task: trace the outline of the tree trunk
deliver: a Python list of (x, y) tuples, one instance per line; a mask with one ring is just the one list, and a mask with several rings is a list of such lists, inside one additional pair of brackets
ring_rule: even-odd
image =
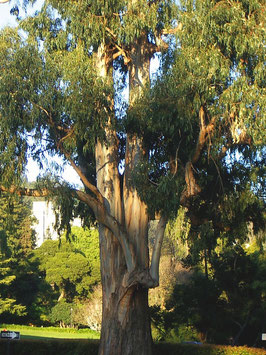
[[(125, 252), (116, 238), (109, 229), (102, 225), (99, 226), (101, 271), (103, 297), (102, 308), (102, 324), (99, 354), (104, 355), (128, 355), (130, 354), (147, 355), (151, 354), (151, 345), (152, 343), (148, 310), (148, 290), (133, 281), (131, 286), (128, 282), (128, 275), (137, 269), (142, 270), (148, 267), (147, 230), (146, 208), (140, 200), (137, 204), (136, 197), (133, 204), (123, 204), (122, 192), (118, 174), (115, 156), (116, 154), (114, 142), (115, 136), (111, 134), (110, 129), (108, 142), (111, 144), (98, 142), (96, 152), (97, 160), (97, 182), (98, 188), (104, 197), (107, 210), (124, 226), (128, 238), (133, 246), (125, 257)], [(141, 212), (145, 217), (143, 222), (140, 216)], [(127, 255), (130, 260), (127, 263)], [(127, 195), (128, 199), (131, 194)], [(146, 254), (146, 258), (142, 257)]]
[[(115, 131), (113, 130), (111, 116), (105, 127), (106, 140), (97, 142), (95, 154), (96, 162), (97, 187), (103, 197), (106, 211), (115, 218), (123, 232), (124, 238), (119, 240), (115, 234), (102, 223), (99, 228), (100, 240), (100, 251), (103, 298), (102, 321), (101, 337), (99, 355), (150, 355), (152, 351), (152, 343), (148, 303), (148, 289), (150, 280), (149, 273), (148, 234), (148, 218), (146, 206), (140, 199), (136, 190), (132, 185), (132, 172), (144, 155), (141, 139), (133, 135), (127, 135), (124, 181), (121, 185), (118, 170), (118, 144)], [(130, 69), (130, 105), (139, 96), (149, 77), (149, 55), (144, 56), (144, 64), (141, 60), (142, 41), (135, 44), (132, 49), (132, 63)], [(97, 64), (100, 75), (107, 76), (108, 72), (105, 64), (109, 62), (104, 57), (105, 49), (99, 47)]]
[[(138, 263), (136, 259), (141, 259), (140, 255), (144, 252), (134, 254), (134, 249), (130, 251), (131, 258), (135, 261), (132, 270), (128, 270), (128, 264), (132, 264), (126, 262), (125, 254), (120, 244), (110, 230), (101, 224), (99, 230), (100, 240), (100, 252), (102, 287), (103, 292), (102, 313), (102, 323), (100, 347), (99, 354), (104, 355), (128, 355), (130, 354), (147, 355), (151, 354), (151, 346), (152, 342), (151, 338), (150, 325), (148, 310), (148, 290), (135, 283), (129, 286), (127, 279), (129, 272), (134, 270)], [(98, 188), (105, 198), (106, 207), (110, 212), (121, 223), (129, 218), (123, 218), (122, 207), (121, 188), (117, 181), (118, 177), (114, 161), (111, 157), (111, 148), (106, 149), (105, 144), (98, 144), (97, 152), (97, 180)], [(134, 218), (127, 231), (128, 239), (133, 241), (135, 236), (139, 240), (142, 231), (146, 234), (146, 225), (142, 229), (138, 222), (134, 224)], [(127, 206), (126, 215), (132, 215), (133, 206)], [(148, 255), (146, 242), (145, 254)], [(128, 231), (135, 232), (134, 237)], [(135, 217), (140, 223), (140, 219)], [(143, 212), (145, 216), (145, 208)]]
[(101, 263), (102, 282), (103, 294), (103, 312), (100, 348), (99, 354), (104, 355), (131, 355), (135, 354), (142, 355), (147, 355), (151, 354), (151, 343), (152, 345), (148, 307), (148, 290), (136, 285), (129, 287), (123, 284), (124, 275), (128, 273), (121, 247), (118, 243), (106, 228), (100, 227)]

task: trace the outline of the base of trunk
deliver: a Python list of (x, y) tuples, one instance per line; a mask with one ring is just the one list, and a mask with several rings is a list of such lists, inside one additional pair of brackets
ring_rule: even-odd
[(130, 287), (124, 294), (120, 292), (120, 300), (114, 293), (111, 297), (111, 299), (107, 308), (103, 310), (103, 319), (99, 354), (104, 355), (151, 355), (152, 351), (152, 343), (148, 305), (148, 290), (136, 287)]

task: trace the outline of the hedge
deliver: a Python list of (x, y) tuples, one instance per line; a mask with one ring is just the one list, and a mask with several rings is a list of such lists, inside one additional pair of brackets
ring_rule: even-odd
[[(27, 355), (31, 354), (46, 355), (98, 355), (99, 340), (89, 340), (81, 339), (77, 340), (67, 339), (52, 339), (40, 340), (23, 339), (15, 341), (0, 340), (0, 355)], [(213, 345), (199, 345), (185, 344), (163, 343), (156, 343), (153, 348), (153, 355), (162, 355), (160, 354), (169, 355), (265, 355), (266, 353), (265, 349), (242, 347), (236, 347)]]
[(14, 341), (2, 340), (0, 342), (0, 355), (27, 355), (31, 354), (46, 355), (98, 355), (99, 340), (74, 339), (50, 339), (42, 340), (38, 339), (34, 340), (30, 339), (22, 339), (20, 340), (12, 340)]
[(162, 355), (160, 354), (169, 355), (266, 355), (266, 350), (259, 348), (237, 347), (226, 346), (218, 345), (199, 345), (185, 344), (163, 343), (157, 343), (154, 347), (153, 355)]

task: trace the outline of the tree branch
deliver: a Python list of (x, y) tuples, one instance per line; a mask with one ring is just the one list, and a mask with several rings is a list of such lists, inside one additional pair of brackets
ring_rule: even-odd
[(193, 156), (191, 160), (192, 164), (195, 164), (199, 159), (203, 148), (206, 142), (207, 136), (211, 134), (214, 128), (215, 122), (215, 117), (214, 119), (213, 117), (206, 127), (205, 120), (205, 112), (203, 106), (201, 106), (199, 111), (200, 131), (198, 138), (197, 145)]
[(73, 190), (73, 195), (91, 207), (99, 223), (103, 224), (106, 227), (111, 230), (113, 234), (117, 239), (121, 246), (124, 253), (128, 271), (130, 274), (135, 268), (135, 252), (133, 246), (128, 239), (126, 232), (120, 223), (110, 214), (108, 212), (103, 203), (102, 203), (91, 196), (79, 190)]
[(95, 185), (91, 184), (84, 174), (83, 175), (82, 171), (75, 163), (68, 152), (63, 148), (62, 144), (59, 144), (59, 148), (66, 158), (70, 163), (73, 168), (77, 173), (81, 180), (84, 184), (96, 197), (101, 204), (105, 203), (104, 202), (104, 199), (102, 195), (98, 189)]
[(206, 114), (202, 105), (199, 111), (199, 120), (200, 130), (196, 147), (193, 155), (190, 161), (187, 162), (185, 168), (185, 176), (186, 186), (184, 190), (181, 195), (180, 201), (183, 206), (189, 207), (189, 199), (194, 196), (198, 195), (201, 191), (200, 187), (197, 183), (194, 174), (193, 169), (193, 164), (196, 164), (200, 158), (203, 149), (206, 143), (207, 137), (213, 132), (215, 125), (215, 118), (214, 116), (206, 126), (205, 119)]
[(162, 216), (161, 216), (156, 230), (156, 234), (157, 234), (155, 242), (153, 249), (152, 258), (150, 268), (150, 274), (155, 283), (153, 287), (155, 287), (159, 285), (159, 265), (161, 253), (161, 251), (164, 235), (166, 225), (167, 221), (166, 217)]
[[(102, 224), (112, 231), (113, 234), (117, 239), (123, 250), (127, 266), (128, 272), (132, 272), (135, 268), (135, 251), (133, 246), (128, 239), (125, 231), (119, 222), (113, 216), (109, 214), (105, 206), (104, 197), (95, 185), (91, 184), (82, 171), (75, 163), (70, 154), (65, 149), (62, 142), (74, 134), (74, 126), (67, 130), (63, 130), (61, 126), (56, 125), (50, 112), (46, 109), (38, 104), (34, 103), (34, 105), (44, 112), (48, 118), (47, 123), (54, 131), (56, 136), (58, 148), (65, 157), (70, 163), (73, 168), (77, 173), (83, 183), (95, 197), (82, 191), (73, 189), (71, 190), (72, 196), (88, 205), (93, 211), (98, 222)], [(49, 191), (44, 189), (43, 191), (20, 189), (13, 188), (12, 191), (9, 189), (10, 192), (15, 192), (21, 195), (39, 197), (48, 196)], [(64, 131), (68, 134), (62, 137), (62, 131)]]
[[(104, 206), (105, 205), (92, 196), (80, 190), (74, 189), (70, 189), (70, 193), (72, 194), (72, 197), (76, 198), (81, 201), (88, 205), (93, 211), (99, 223), (104, 225), (111, 230), (113, 234), (117, 239), (123, 249), (129, 273), (135, 268), (134, 259), (134, 251), (128, 240), (127, 236), (125, 232), (120, 224), (114, 217), (109, 214)], [(37, 189), (23, 188), (19, 188), (13, 185), (8, 188), (0, 184), (0, 191), (5, 192), (16, 194), (20, 196), (39, 197), (46, 197), (51, 196), (51, 192), (47, 188)]]
[(45, 188), (39, 189), (21, 188), (15, 187), (17, 186), (12, 185), (8, 188), (4, 187), (5, 186), (0, 185), (0, 191), (4, 192), (8, 192), (14, 194), (16, 194), (20, 196), (39, 197), (45, 197), (49, 196), (49, 190)]
[[(45, 113), (48, 118), (47, 123), (54, 131), (57, 139), (58, 140), (57, 144), (58, 148), (69, 162), (80, 178), (84, 185), (85, 186), (94, 194), (99, 201), (99, 202), (103, 204), (103, 197), (99, 190), (98, 191), (97, 187), (90, 183), (79, 167), (75, 164), (69, 153), (64, 149), (63, 145), (63, 141), (70, 137), (74, 134), (74, 127), (68, 128), (67, 130), (60, 126), (56, 125), (51, 114), (48, 110), (41, 106), (35, 103), (33, 103), (33, 104)], [(61, 137), (58, 131), (64, 131), (68, 133), (65, 136)]]

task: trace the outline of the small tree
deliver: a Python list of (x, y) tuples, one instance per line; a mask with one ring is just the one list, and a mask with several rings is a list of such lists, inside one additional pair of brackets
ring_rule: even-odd
[(93, 289), (90, 299), (87, 300), (81, 304), (79, 304), (75, 310), (74, 319), (74, 320), (76, 324), (80, 324), (84, 326), (88, 326), (91, 329), (96, 331), (100, 331), (101, 327), (102, 317), (102, 292), (101, 285), (96, 285)]
[(48, 317), (49, 321), (53, 323), (54, 324), (59, 324), (61, 328), (65, 328), (68, 326), (72, 326), (73, 322), (73, 318), (74, 305), (70, 303), (68, 303), (63, 300), (62, 300), (56, 304), (52, 309), (50, 314)]
[(34, 253), (35, 257), (40, 263), (40, 270), (44, 273), (46, 281), (56, 289), (59, 293), (58, 301), (63, 300), (63, 299), (68, 302), (72, 302), (75, 297), (83, 299), (87, 297), (92, 290), (92, 287), (100, 280), (94, 277), (91, 277), (92, 271), (92, 265), (90, 265), (89, 260), (78, 250), (77, 250), (65, 240), (63, 240), (59, 243), (58, 241), (46, 240)]

